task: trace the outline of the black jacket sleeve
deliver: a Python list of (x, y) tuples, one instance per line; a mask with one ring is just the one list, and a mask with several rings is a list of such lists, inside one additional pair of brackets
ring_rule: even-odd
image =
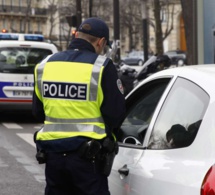
[(35, 118), (40, 121), (44, 121), (45, 120), (45, 116), (42, 102), (40, 100), (37, 96), (35, 92), (35, 87), (33, 92), (32, 107), (32, 113)]
[[(108, 131), (112, 131), (117, 128), (118, 128), (125, 116), (126, 109), (125, 106), (125, 98), (121, 91), (120, 92), (121, 87), (116, 68), (112, 62), (113, 61), (109, 61), (109, 62), (105, 67), (103, 73), (101, 84), (104, 96), (103, 102), (100, 109), (106, 126), (106, 130)], [(109, 133), (111, 132), (106, 132)]]

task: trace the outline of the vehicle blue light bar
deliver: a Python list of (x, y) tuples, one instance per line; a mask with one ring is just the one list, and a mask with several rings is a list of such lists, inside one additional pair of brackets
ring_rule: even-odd
[(44, 36), (40, 34), (30, 34), (14, 33), (0, 33), (0, 40), (10, 40), (25, 41), (34, 41), (43, 42), (44, 40)]
[(35, 34), (30, 35), (32, 34), (27, 34), (25, 35), (24, 36), (24, 40), (27, 41), (37, 41), (41, 42), (44, 41), (44, 37), (45, 36), (41, 35), (37, 34), (39, 35)]
[(18, 34), (2, 33), (0, 33), (0, 40), (18, 40), (19, 38)]

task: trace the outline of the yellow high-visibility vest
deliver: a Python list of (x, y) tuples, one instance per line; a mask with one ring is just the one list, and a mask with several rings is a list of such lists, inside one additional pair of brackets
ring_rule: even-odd
[(42, 102), (44, 107), (45, 117), (44, 128), (37, 133), (36, 140), (45, 141), (79, 136), (83, 136), (96, 139), (102, 139), (106, 137), (105, 126), (100, 109), (103, 99), (103, 94), (101, 84), (102, 73), (104, 68), (103, 64), (107, 58), (103, 56), (99, 55), (94, 64), (87, 63), (54, 61), (47, 61), (49, 57), (36, 66), (35, 71), (35, 91), (37, 96)]

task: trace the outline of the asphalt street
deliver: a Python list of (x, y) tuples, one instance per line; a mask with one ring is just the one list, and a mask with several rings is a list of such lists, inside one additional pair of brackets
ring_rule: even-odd
[(35, 158), (36, 149), (33, 140), (33, 136), (34, 132), (42, 127), (42, 123), (34, 119), (30, 112), (19, 112), (21, 111), (13, 113), (1, 112), (0, 115), (0, 195), (40, 195), (44, 194), (45, 183), (44, 170), (44, 165), (39, 165)]

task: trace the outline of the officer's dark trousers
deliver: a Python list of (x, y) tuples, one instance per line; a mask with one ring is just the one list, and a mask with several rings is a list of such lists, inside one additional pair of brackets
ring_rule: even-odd
[(107, 177), (100, 173), (100, 166), (98, 160), (94, 163), (89, 160), (84, 159), (79, 157), (79, 155), (75, 152), (71, 153), (65, 154), (58, 154), (54, 153), (52, 154), (48, 154), (48, 158), (46, 164), (45, 170), (46, 182), (45, 195), (110, 195), (108, 188), (108, 184)]

